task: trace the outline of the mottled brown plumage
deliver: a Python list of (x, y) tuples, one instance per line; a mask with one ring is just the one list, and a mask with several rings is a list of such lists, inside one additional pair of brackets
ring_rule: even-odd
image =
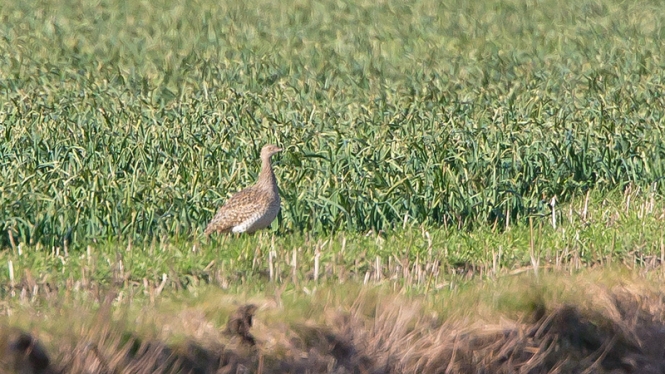
[(276, 217), (280, 208), (280, 199), (276, 179), (270, 161), (270, 157), (282, 149), (274, 145), (265, 145), (261, 151), (261, 157), (262, 165), (258, 180), (256, 184), (241, 191), (232, 196), (227, 201), (218, 211), (204, 231), (206, 237), (212, 233), (241, 233), (245, 232), (251, 233), (268, 227)]

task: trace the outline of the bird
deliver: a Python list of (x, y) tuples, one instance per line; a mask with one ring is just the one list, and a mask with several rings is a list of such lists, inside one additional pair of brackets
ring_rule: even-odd
[(252, 233), (268, 227), (277, 216), (280, 209), (280, 198), (276, 178), (271, 165), (271, 156), (283, 150), (276, 145), (268, 144), (263, 147), (260, 154), (262, 166), (257, 182), (252, 186), (246, 188), (231, 196), (211, 220), (204, 231), (206, 237), (213, 233)]

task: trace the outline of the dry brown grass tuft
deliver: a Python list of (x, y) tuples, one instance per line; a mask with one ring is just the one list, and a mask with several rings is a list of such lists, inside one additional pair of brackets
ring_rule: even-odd
[[(146, 339), (109, 317), (109, 309), (102, 306), (94, 323), (66, 338), (45, 337), (49, 344), (41, 344), (39, 333), (28, 333), (7, 328), (0, 332), (3, 372), (27, 373), (370, 373), (662, 373), (665, 366), (665, 293), (646, 282), (616, 282), (605, 286), (595, 279), (580, 286), (573, 297), (535, 297), (529, 311), (516, 318), (496, 317), (487, 323), (481, 313), (469, 312), (460, 317), (441, 318), (424, 302), (397, 295), (381, 297), (363, 291), (348, 305), (329, 303), (313, 316), (303, 313), (301, 319), (279, 321), (280, 307), (255, 304), (240, 305), (229, 317), (225, 334), (207, 334), (203, 340), (193, 335), (179, 343), (157, 338)], [(564, 289), (577, 281), (568, 280), (563, 283)]]

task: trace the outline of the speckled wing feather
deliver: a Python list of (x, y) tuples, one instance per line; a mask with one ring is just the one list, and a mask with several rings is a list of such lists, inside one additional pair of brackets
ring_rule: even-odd
[(206, 228), (203, 234), (208, 235), (214, 232), (221, 233), (231, 232), (232, 228), (245, 221), (258, 212), (264, 211), (266, 207), (262, 191), (254, 186), (243, 190), (233, 195), (227, 201), (218, 211)]

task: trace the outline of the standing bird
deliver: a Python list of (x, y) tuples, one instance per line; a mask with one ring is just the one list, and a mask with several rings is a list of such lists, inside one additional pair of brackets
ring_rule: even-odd
[(270, 161), (271, 156), (283, 149), (273, 145), (266, 145), (262, 148), (260, 156), (262, 165), (257, 183), (235, 194), (221, 207), (205, 229), (204, 234), (208, 237), (212, 232), (221, 233), (252, 233), (268, 227), (276, 217), (280, 208), (280, 199), (276, 179)]

